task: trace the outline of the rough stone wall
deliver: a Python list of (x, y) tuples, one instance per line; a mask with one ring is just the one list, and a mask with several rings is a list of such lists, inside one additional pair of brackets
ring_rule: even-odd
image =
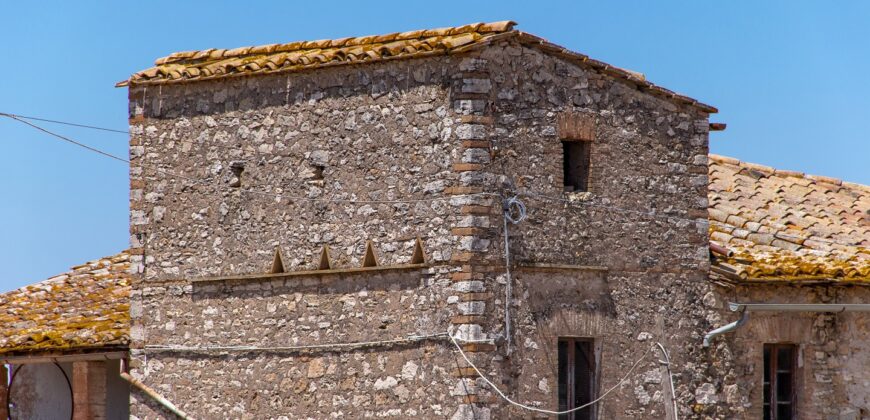
[[(141, 363), (137, 373), (185, 410), (202, 418), (288, 418), (407, 417), (443, 418), (455, 411), (451, 373), (456, 368), (455, 354), (441, 341), (348, 349), (331, 348), (302, 351), (267, 351), (191, 354), (166, 353), (149, 351), (136, 353)], [(270, 347), (386, 340), (404, 337), (409, 332), (444, 331), (448, 288), (436, 283), (436, 271), (423, 274), (398, 272), (378, 275), (333, 275), (254, 282), (222, 281), (199, 285), (145, 286), (142, 290), (144, 316), (150, 325), (148, 343), (181, 346), (249, 346)], [(136, 401), (135, 414), (142, 419), (161, 412), (147, 397), (134, 393)]]
[[(366, 240), (375, 241), (382, 265), (405, 263), (410, 259), (414, 238), (422, 234), (433, 262), (448, 261), (453, 250), (448, 227), (454, 212), (448, 201), (389, 202), (437, 197), (456, 177), (451, 167), (455, 146), (451, 135), (454, 122), (444, 86), (450, 81), (441, 63), (429, 59), (394, 64), (326, 69), (311, 73), (259, 77), (164, 87), (134, 88), (130, 93), (133, 118), (131, 145), (131, 241), (134, 248), (146, 251), (138, 268), (143, 279), (187, 278), (264, 272), (271, 264), (274, 250), (281, 247), (289, 271), (312, 267), (323, 245), (329, 244), (337, 266), (360, 266)], [(305, 199), (384, 200), (380, 203), (320, 202)]]
[[(480, 170), (485, 181), (518, 192), (528, 208), (528, 219), (510, 227), (511, 256), (519, 267), (544, 264), (571, 266), (552, 271), (519, 268), (514, 275), (512, 354), (501, 343), (496, 360), (502, 359), (501, 381), (517, 401), (543, 408), (556, 408), (556, 342), (559, 336), (594, 337), (601, 361), (599, 394), (615, 384), (657, 340), (671, 351), (680, 417), (729, 417), (732, 412), (708, 393), (719, 386), (729, 370), (726, 362), (713, 363), (713, 353), (701, 348), (701, 335), (720, 315), (700, 302), (712, 289), (706, 279), (708, 267), (706, 212), (708, 115), (639, 92), (635, 87), (534, 50), (508, 42), (483, 51), (476, 65), (481, 86), (487, 86), (487, 111), (493, 119), (476, 127), (476, 138), (489, 141), (490, 158)], [(650, 353), (632, 376), (597, 408), (603, 418), (664, 417), (665, 387), (656, 353)], [(560, 117), (571, 114), (580, 115), (592, 136), (590, 185), (588, 193), (563, 193)], [(482, 277), (491, 294), (484, 331), (494, 337), (504, 338), (504, 274), (497, 262), (502, 258), (502, 220), (498, 215), (489, 221), (490, 229), (481, 233), (478, 240), (489, 245), (487, 256), (496, 266)], [(526, 418), (539, 416), (499, 402), (491, 404), (495, 418)]]
[[(661, 417), (665, 411), (666, 385), (655, 353), (646, 353), (654, 341), (662, 342), (671, 352), (680, 418), (732, 418), (740, 411), (724, 402), (737, 377), (730, 344), (701, 349), (702, 334), (723, 321), (707, 273), (707, 115), (651, 96), (627, 84), (517, 44), (507, 43), (462, 55), (201, 83), (131, 89), (131, 246), (138, 279), (132, 295), (134, 374), (194, 415), (239, 417), (373, 417), (530, 418), (536, 415), (509, 407), (492, 393), (443, 341), (349, 350), (200, 353), (155, 351), (142, 346), (280, 346), (379, 340), (455, 329), (464, 339), (494, 339), (495, 344), (465, 343), (470, 358), (517, 401), (550, 409), (556, 407), (555, 344), (559, 336), (593, 336), (601, 361), (600, 393), (611, 386), (643, 355), (648, 354), (632, 376), (597, 408), (604, 418)], [(189, 283), (191, 279), (267, 272), (279, 247), (288, 271), (314, 268), (322, 247), (328, 244), (337, 267), (360, 267), (367, 240), (373, 241), (381, 266), (409, 263), (416, 237), (421, 236), (431, 267), (424, 269)], [(568, 113), (581, 114), (592, 127), (592, 169), (589, 193), (563, 193), (559, 118)], [(500, 199), (468, 194), (519, 192), (529, 211), (527, 220), (509, 227), (514, 268), (511, 336), (504, 334), (505, 273)], [(135, 392), (131, 413), (138, 418), (160, 417), (160, 409)], [(556, 271), (528, 267), (533, 264), (564, 265)], [(348, 199), (383, 201), (378, 203), (351, 203)]]
[[(867, 349), (870, 345), (870, 327), (865, 313), (772, 313), (752, 312), (747, 323), (736, 331), (714, 339), (713, 346), (719, 349), (729, 349), (734, 363), (734, 374), (729, 376), (720, 391), (726, 403), (734, 407), (742, 418), (758, 418), (762, 417), (763, 345), (767, 343), (789, 343), (798, 345), (797, 395), (798, 411), (802, 418), (825, 419), (861, 419), (870, 417), (870, 368)], [(779, 303), (866, 303), (870, 298), (870, 292), (861, 287), (823, 286), (771, 286), (757, 285), (722, 291), (712, 303), (714, 307), (723, 307), (729, 301)], [(729, 311), (723, 313), (722, 324), (736, 320), (740, 315)]]
[[(134, 375), (195, 416), (315, 418), (392, 416), (463, 417), (468, 413), (484, 415), (486, 408), (466, 405), (468, 381), (455, 378), (457, 358), (449, 343), (439, 341), (349, 350), (251, 352), (226, 354), (155, 351), (147, 346), (290, 346), (392, 339), (410, 334), (442, 333), (452, 326), (463, 339), (481, 338), (474, 319), (484, 313), (478, 298), (482, 283), (464, 277), (471, 257), (480, 247), (469, 229), (491, 199), (469, 197), (467, 193), (483, 191), (463, 174), (462, 128), (472, 112), (457, 96), (464, 85), (460, 69), (463, 58), (444, 57), (203, 83), (131, 88), (131, 258), (137, 278), (131, 302)], [(409, 264), (417, 236), (422, 239), (430, 268), (420, 269), (191, 283), (196, 278), (266, 273), (272, 265), (275, 250), (280, 248), (287, 271), (315, 269), (323, 246), (329, 246), (335, 268), (361, 267), (366, 243), (371, 240), (381, 266)], [(131, 414), (140, 419), (166, 415), (144, 395), (133, 392)], [(465, 347), (471, 354), (487, 347), (473, 342)], [(379, 201), (354, 203), (351, 199)]]

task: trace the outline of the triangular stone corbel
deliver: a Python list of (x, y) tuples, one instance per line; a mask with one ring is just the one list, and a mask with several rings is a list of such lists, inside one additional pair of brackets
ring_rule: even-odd
[(328, 270), (333, 268), (331, 259), (330, 252), (328, 245), (324, 245), (321, 252), (318, 266), (318, 270)]
[(275, 274), (282, 273), (286, 272), (282, 254), (280, 248), (276, 248), (272, 263), (271, 268), (269, 272), (271, 274)]
[(414, 250), (411, 259), (411, 264), (424, 264), (426, 260), (426, 256), (423, 248), (422, 239), (418, 236), (415, 242)]
[(377, 257), (372, 246), (372, 242), (367, 240), (365, 254), (362, 267), (374, 267), (378, 266), (378, 262)]

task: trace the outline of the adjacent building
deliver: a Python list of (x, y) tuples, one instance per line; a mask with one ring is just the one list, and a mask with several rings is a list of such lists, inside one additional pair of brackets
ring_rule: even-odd
[(19, 289), (0, 294), (0, 419), (115, 419), (128, 417), (130, 388), (121, 376), (121, 362), (129, 356), (129, 307), (131, 284), (129, 255), (123, 251), (117, 255), (96, 260), (73, 268), (68, 272)]

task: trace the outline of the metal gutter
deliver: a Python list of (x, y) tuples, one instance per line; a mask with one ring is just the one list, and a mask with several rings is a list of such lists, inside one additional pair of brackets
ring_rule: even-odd
[(126, 360), (121, 363), (120, 377), (127, 381), (133, 386), (137, 388), (143, 392), (165, 408), (183, 420), (193, 420), (193, 419), (167, 399), (160, 394), (155, 390), (130, 375), (127, 371)]
[(785, 304), (763, 303), (729, 303), (729, 308), (733, 311), (764, 311), (787, 312), (870, 312), (870, 304)]
[(741, 312), (741, 319), (708, 332), (704, 337), (703, 342), (703, 347), (709, 347), (712, 339), (717, 336), (734, 330), (745, 324), (748, 319), (749, 312), (817, 312), (829, 313), (852, 312), (870, 312), (870, 304), (803, 304), (781, 303), (739, 303), (729, 302), (729, 310), (736, 312)]

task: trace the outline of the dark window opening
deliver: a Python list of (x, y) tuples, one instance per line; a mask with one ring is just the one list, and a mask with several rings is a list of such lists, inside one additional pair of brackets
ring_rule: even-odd
[(563, 168), (564, 190), (568, 192), (577, 191), (583, 192), (588, 190), (591, 142), (585, 141), (562, 141), (563, 151)]
[(797, 361), (797, 347), (792, 344), (765, 344), (763, 349), (764, 367), (763, 392), (764, 401), (763, 406), (765, 420), (788, 420), (796, 418), (796, 389), (795, 384)]
[[(559, 411), (571, 410), (589, 403), (595, 398), (595, 374), (596, 370), (593, 343), (592, 339), (576, 338), (558, 338), (558, 403)], [(568, 414), (559, 416), (559, 420), (594, 420), (594, 406), (589, 406)]]
[(244, 173), (245, 166), (244, 162), (239, 161), (235, 161), (230, 163), (230, 169), (232, 174), (229, 185), (237, 188), (241, 186), (241, 178), (243, 171)]
[(312, 170), (313, 174), (312, 180), (323, 180), (324, 178), (323, 172), (325, 168), (324, 166), (319, 165), (315, 165)]

